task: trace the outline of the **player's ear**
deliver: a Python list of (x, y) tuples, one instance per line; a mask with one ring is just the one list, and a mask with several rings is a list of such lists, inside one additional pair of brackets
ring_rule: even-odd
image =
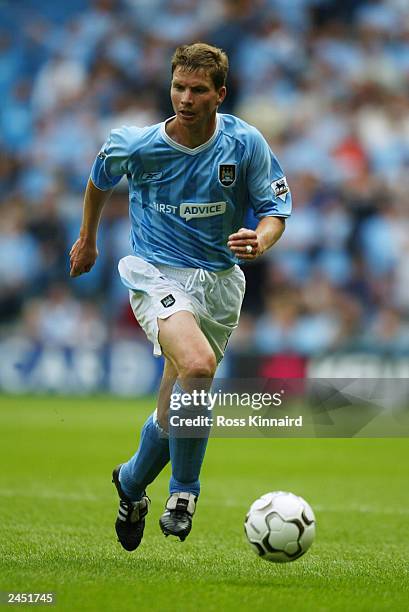
[(221, 105), (224, 100), (226, 96), (227, 91), (225, 86), (222, 86), (218, 91), (218, 105)]

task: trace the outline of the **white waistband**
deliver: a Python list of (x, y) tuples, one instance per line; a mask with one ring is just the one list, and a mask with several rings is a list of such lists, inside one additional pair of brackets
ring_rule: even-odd
[(207, 275), (215, 275), (218, 277), (222, 277), (232, 272), (235, 267), (234, 265), (226, 270), (218, 271), (212, 271), (206, 270), (202, 268), (182, 268), (174, 267), (164, 264), (154, 264), (158, 269), (166, 274), (169, 273), (170, 277), (176, 278), (186, 279), (193, 275), (198, 275), (204, 279)]

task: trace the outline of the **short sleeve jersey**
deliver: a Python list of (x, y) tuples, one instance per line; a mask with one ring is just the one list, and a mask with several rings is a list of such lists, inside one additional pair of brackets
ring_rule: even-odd
[(193, 149), (179, 144), (170, 138), (166, 132), (166, 122), (144, 128), (128, 127), (113, 130), (97, 157), (91, 170), (91, 180), (98, 189), (107, 190), (115, 186), (124, 174), (128, 178), (132, 250), (138, 256), (151, 263), (161, 263), (176, 267), (191, 267), (217, 271), (229, 268), (238, 261), (227, 246), (228, 236), (242, 227), (248, 208), (252, 206), (255, 216), (259, 219), (268, 216), (289, 217), (291, 213), (291, 195), (282, 169), (261, 133), (252, 126), (232, 115), (218, 114), (215, 132), (207, 142)]

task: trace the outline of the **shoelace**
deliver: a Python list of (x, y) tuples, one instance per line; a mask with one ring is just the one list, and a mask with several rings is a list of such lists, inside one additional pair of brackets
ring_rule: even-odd
[(133, 503), (120, 500), (119, 505), (118, 515), (118, 519), (124, 522), (129, 518), (133, 522), (138, 521), (146, 515), (148, 510), (149, 501), (147, 501), (143, 504), (140, 502)]

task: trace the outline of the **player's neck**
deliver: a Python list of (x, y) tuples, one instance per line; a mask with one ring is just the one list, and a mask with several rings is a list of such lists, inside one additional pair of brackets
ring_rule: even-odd
[(184, 126), (176, 117), (167, 122), (165, 126), (166, 132), (170, 138), (180, 145), (193, 149), (200, 146), (208, 141), (213, 135), (216, 129), (217, 122), (215, 114), (206, 125), (192, 126)]

